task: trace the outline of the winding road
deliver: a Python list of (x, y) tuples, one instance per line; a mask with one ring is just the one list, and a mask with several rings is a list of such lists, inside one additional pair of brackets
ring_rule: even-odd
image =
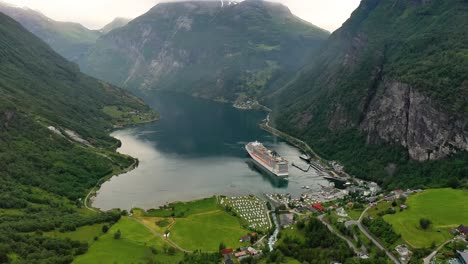
[(448, 240), (439, 246), (438, 248), (425, 258), (423, 259), (424, 263), (425, 264), (430, 264), (431, 261), (433, 257), (437, 254), (439, 250), (445, 246), (447, 244), (453, 240), (454, 239), (449, 239), (451, 240)]
[(323, 215), (318, 216), (318, 219), (334, 234), (346, 242), (350, 248), (354, 251), (357, 256), (361, 256), (363, 253), (360, 251), (358, 249), (352, 242), (352, 241), (339, 233), (335, 231), (335, 229), (327, 222), (323, 219), (325, 216), (325, 214), (321, 214)]
[(388, 257), (396, 264), (401, 264), (397, 257), (396, 257), (373, 236), (362, 224), (362, 220), (367, 211), (372, 207), (367, 207), (362, 213), (359, 218), (358, 221), (349, 221), (345, 224), (348, 228), (348, 226), (356, 224), (363, 234), (369, 239), (381, 250), (385, 252)]

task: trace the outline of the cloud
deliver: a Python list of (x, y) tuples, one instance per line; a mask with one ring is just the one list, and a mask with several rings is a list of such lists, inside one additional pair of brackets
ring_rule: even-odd
[[(78, 22), (89, 28), (96, 29), (100, 28), (111, 21), (116, 17), (123, 17), (134, 18), (144, 13), (158, 3), (164, 1), (158, 0), (6, 0), (6, 2), (12, 3), (18, 6), (31, 8), (39, 11), (56, 20)], [(280, 2), (289, 7), (293, 13), (305, 20), (330, 31), (332, 31), (339, 27), (350, 15), (353, 10), (358, 6), (360, 0), (271, 0), (276, 2)]]

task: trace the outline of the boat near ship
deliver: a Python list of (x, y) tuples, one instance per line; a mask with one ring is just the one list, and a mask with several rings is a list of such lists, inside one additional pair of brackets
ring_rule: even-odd
[(251, 142), (245, 145), (246, 150), (250, 156), (260, 168), (278, 177), (288, 177), (289, 173), (288, 168), (288, 161), (283, 158), (275, 151), (270, 150), (265, 147), (261, 142), (255, 141), (256, 142)]

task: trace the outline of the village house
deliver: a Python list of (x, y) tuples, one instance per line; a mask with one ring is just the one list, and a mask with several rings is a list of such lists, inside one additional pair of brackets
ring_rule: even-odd
[(255, 249), (251, 247), (248, 247), (247, 250), (251, 256), (255, 256), (260, 254), (260, 251), (258, 251)]
[(312, 203), (312, 208), (320, 212), (324, 211), (325, 210), (321, 204), (319, 203), (314, 203), (313, 205)]
[(226, 255), (231, 254), (233, 253), (233, 249), (231, 248), (228, 248), (220, 250), (220, 254), (222, 255)]
[(457, 230), (458, 232), (463, 235), (466, 236), (468, 235), (468, 227), (467, 227), (462, 224), (457, 228)]
[(248, 242), (252, 241), (251, 240), (251, 239), (250, 235), (246, 235), (242, 237), (241, 237), (239, 241), (243, 243)]
[(343, 217), (347, 217), (348, 215), (344, 208), (342, 207), (338, 208), (336, 211), (337, 215)]
[(395, 196), (397, 199), (401, 197), (403, 195), (404, 191), (400, 189), (396, 190), (393, 191), (393, 192)]
[(247, 254), (249, 254), (245, 251), (244, 250), (234, 253), (234, 256), (239, 259), (242, 259), (248, 256)]
[(457, 251), (457, 257), (460, 263), (463, 264), (468, 264), (468, 250), (463, 250), (465, 251)]
[(291, 225), (294, 223), (294, 215), (292, 214), (281, 214), (280, 216), (280, 220), (281, 226), (286, 227), (290, 226)]

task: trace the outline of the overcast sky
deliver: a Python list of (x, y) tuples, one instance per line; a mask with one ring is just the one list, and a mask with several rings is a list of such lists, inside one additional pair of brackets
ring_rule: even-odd
[[(78, 22), (89, 28), (94, 29), (100, 28), (111, 21), (116, 17), (123, 17), (134, 18), (144, 13), (157, 3), (164, 1), (158, 0), (2, 0), (21, 7), (25, 6), (39, 11), (56, 20)], [(359, 4), (360, 0), (274, 0), (273, 1), (280, 2), (288, 6), (294, 14), (314, 24), (327, 30), (332, 31), (340, 27), (343, 22), (349, 17), (351, 13)]]

